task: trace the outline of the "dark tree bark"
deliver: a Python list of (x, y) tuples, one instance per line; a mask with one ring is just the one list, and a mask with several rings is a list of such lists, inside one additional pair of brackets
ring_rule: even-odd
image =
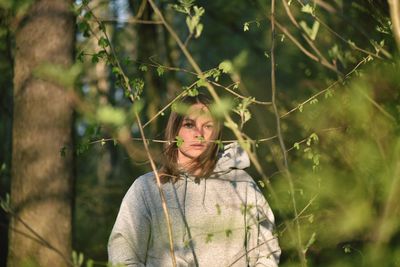
[[(2, 140), (0, 143), (0, 197), (4, 199), (6, 195), (10, 190), (10, 175), (11, 157), (12, 123), (12, 102), (13, 98), (12, 89), (12, 68), (13, 62), (11, 49), (12, 45), (12, 34), (9, 28), (6, 14), (0, 11), (0, 31), (4, 33), (0, 35), (0, 61), (0, 83), (2, 87), (0, 91), (0, 140)], [(1, 208), (0, 211), (0, 266), (2, 267), (6, 266), (8, 239), (7, 226), (8, 228), (8, 218)]]
[[(14, 102), (13, 123), (11, 201), (13, 213), (10, 221), (8, 267), (22, 266), (26, 261), (41, 266), (67, 266), (71, 253), (71, 203), (73, 170), (72, 165), (72, 149), (67, 149), (64, 153), (60, 153), (63, 147), (71, 148), (72, 142), (72, 133), (73, 111), (69, 103), (65, 89), (58, 85), (33, 76), (34, 69), (45, 63), (61, 65), (67, 67), (72, 63), (74, 46), (74, 20), (71, 9), (72, 0), (42, 0), (34, 2), (25, 16), (19, 23), (16, 33), (16, 46), (14, 68)], [(41, 243), (34, 240), (21, 233), (31, 236), (37, 236), (46, 241)]]

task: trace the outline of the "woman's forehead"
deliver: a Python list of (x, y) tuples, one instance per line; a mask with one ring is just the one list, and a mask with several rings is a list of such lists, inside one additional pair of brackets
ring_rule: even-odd
[(185, 119), (196, 119), (200, 118), (211, 119), (212, 117), (208, 107), (203, 104), (199, 103), (197, 103), (192, 105), (191, 105), (187, 111), (187, 114), (185, 115)]

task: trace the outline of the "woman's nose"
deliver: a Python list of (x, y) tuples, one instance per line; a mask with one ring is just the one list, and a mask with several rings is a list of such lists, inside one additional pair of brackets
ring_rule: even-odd
[(203, 131), (201, 127), (197, 127), (197, 126), (193, 129), (195, 130), (194, 134), (195, 132), (195, 137), (199, 137), (203, 136)]

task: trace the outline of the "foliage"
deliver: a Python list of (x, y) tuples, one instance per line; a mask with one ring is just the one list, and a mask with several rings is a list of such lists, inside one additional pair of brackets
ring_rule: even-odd
[[(154, 118), (146, 110), (150, 104), (160, 99), (164, 106), (152, 113), (158, 114), (152, 124), (165, 125), (164, 111), (172, 110), (183, 113), (188, 109), (175, 101), (177, 96), (192, 95), (207, 91), (212, 84), (223, 101), (212, 106), (212, 112), (225, 121), (225, 140), (235, 136), (229, 129), (240, 130), (245, 142), (240, 143), (247, 148), (253, 148), (262, 168), (249, 170), (254, 177), (267, 177), (259, 181), (277, 217), (277, 234), (284, 252), (281, 266), (297, 266), (304, 263), (300, 255), (304, 255), (308, 266), (398, 266), (400, 259), (398, 205), (394, 199), (398, 193), (400, 143), (399, 134), (399, 62), (394, 59), (394, 44), (386, 5), (379, 1), (324, 2), (316, 1), (285, 1), (290, 9), (285, 9), (284, 3), (278, 1), (276, 11), (277, 26), (274, 41), (270, 36), (270, 4), (253, 1), (209, 1), (180, 0), (175, 4), (163, 7), (162, 11), (204, 71), (201, 76), (193, 71), (164, 28), (157, 26), (157, 47), (152, 58), (137, 58), (135, 48), (140, 41), (135, 39), (137, 31), (150, 32), (149, 28), (128, 25), (124, 28), (115, 23), (111, 29), (90, 8), (90, 1), (79, 2), (74, 6), (77, 17), (78, 37), (77, 65), (67, 71), (55, 66), (41, 66), (37, 74), (46, 79), (55, 80), (69, 87), (77, 87), (75, 92), (81, 101), (76, 106), (80, 113), (76, 123), (77, 144), (74, 149), (78, 156), (77, 217), (77, 248), (92, 258), (106, 259), (105, 244), (122, 196), (133, 178), (149, 169), (141, 165), (133, 165), (127, 160), (128, 156), (117, 143), (123, 130), (129, 129), (131, 136), (138, 136), (140, 127), (134, 118), (134, 114), (149, 122)], [(102, 64), (106, 66), (106, 78), (112, 82), (108, 93), (103, 93), (92, 83), (90, 71)], [(103, 224), (93, 240), (89, 240), (92, 217), (100, 218)], [(276, 77), (270, 76), (271, 44), (275, 41)], [(276, 120), (281, 122), (281, 136), (290, 149), (285, 149), (277, 140)], [(84, 256), (75, 252), (72, 258), (76, 266), (84, 266)], [(158, 86), (157, 96), (147, 94), (152, 82)], [(269, 85), (275, 78), (278, 94), (273, 96)], [(269, 101), (273, 97), (277, 100), (278, 112), (274, 112)], [(162, 152), (159, 146), (150, 143), (155, 154), (160, 156)], [(204, 237), (207, 244), (217, 237), (211, 232)], [(10, 10), (11, 2), (2, 0), (1, 7)], [(282, 168), (285, 155), (289, 163), (289, 169)], [(184, 140), (178, 136), (174, 140), (179, 147)], [(237, 116), (232, 120), (226, 120), (225, 114)], [(150, 135), (149, 127), (143, 127), (146, 135), (156, 138)], [(103, 172), (108, 174), (104, 181), (99, 178)], [(159, 20), (154, 13), (150, 20)], [(233, 233), (227, 228), (225, 235)], [(91, 267), (92, 261), (88, 260), (86, 264)], [(104, 163), (106, 157), (113, 158)], [(116, 1), (110, 1), (118, 8)], [(189, 43), (192, 36), (197, 38)]]

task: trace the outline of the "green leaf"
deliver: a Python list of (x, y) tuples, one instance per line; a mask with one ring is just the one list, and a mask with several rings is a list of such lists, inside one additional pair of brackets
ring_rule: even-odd
[(177, 11), (185, 14), (188, 14), (187, 9), (184, 8), (176, 4), (174, 4), (170, 6), (172, 7), (172, 8)]
[(196, 86), (199, 87), (207, 87), (207, 81), (204, 79), (200, 79), (196, 82)]
[(298, 106), (299, 112), (301, 112), (303, 111), (303, 104), (301, 104)]
[(98, 41), (98, 45), (102, 47), (103, 49), (109, 46), (109, 44), (108, 40), (104, 37), (102, 35)]
[(222, 98), (219, 104), (215, 103), (214, 103), (210, 106), (210, 110), (212, 114), (218, 118), (222, 118), (226, 115), (225, 114), (229, 113), (230, 109), (231, 111), (233, 106), (233, 101), (229, 98)]
[(217, 140), (216, 139), (215, 144), (217, 144), (219, 150), (223, 150), (224, 146), (221, 140)]
[(297, 142), (296, 141), (293, 145), (294, 148), (298, 150), (300, 149), (300, 144)]
[(244, 32), (249, 31), (249, 22), (245, 22), (243, 25), (243, 30)]
[(84, 50), (80, 51), (76, 57), (76, 59), (82, 63), (83, 63), (84, 59), (84, 51), (82, 51)]
[(205, 12), (205, 9), (202, 7), (200, 7), (194, 6), (193, 9), (195, 13), (195, 16), (198, 17), (202, 16)]
[(82, 21), (78, 23), (78, 30), (82, 33), (84, 37), (90, 37), (90, 26), (87, 21)]
[(194, 0), (179, 0), (179, 2), (182, 6), (184, 8), (188, 9), (192, 7), (194, 3)]
[(233, 70), (233, 66), (231, 61), (227, 60), (226, 60), (222, 62), (221, 62), (218, 67), (223, 73), (231, 73)]
[(97, 62), (98, 64), (99, 60), (98, 54), (93, 54), (92, 57), (92, 63), (96, 64)]
[(179, 102), (174, 102), (171, 107), (172, 111), (177, 113), (179, 114), (186, 115), (189, 108), (190, 107), (186, 104), (182, 103), (178, 101)]
[(190, 97), (194, 97), (198, 95), (199, 93), (197, 89), (198, 88), (190, 88), (186, 89), (187, 91), (187, 95), (192, 96)]
[(130, 84), (132, 88), (134, 91), (136, 97), (140, 96), (143, 91), (144, 86), (145, 84), (143, 80), (139, 78), (135, 78), (134, 80), (130, 81)]
[(97, 54), (99, 58), (106, 59), (107, 57), (107, 52), (104, 50), (100, 50)]
[(135, 100), (135, 101), (132, 106), (132, 110), (133, 114), (138, 114), (143, 110), (144, 106), (144, 102), (142, 100), (139, 99)]
[(313, 143), (318, 143), (319, 139), (318, 135), (316, 133), (312, 133), (309, 138), (315, 142)]
[(315, 40), (316, 37), (319, 29), (320, 23), (316, 20), (315, 20), (312, 27), (310, 29), (308, 26), (306, 22), (304, 21), (300, 21), (299, 24), (301, 27), (310, 38), (311, 40)]
[(158, 76), (161, 77), (164, 73), (165, 70), (163, 66), (158, 66), (156, 70), (157, 70)]
[(89, 259), (86, 263), (86, 267), (93, 267), (94, 265), (94, 261), (91, 259)]
[(203, 28), (203, 24), (199, 23), (195, 28), (195, 38), (197, 38), (201, 35)]
[(179, 136), (176, 136), (175, 138), (177, 147), (179, 148), (184, 142), (183, 138)]
[(249, 97), (244, 99), (232, 110), (236, 113), (241, 117), (241, 125), (242, 125), (251, 119), (251, 114), (248, 108), (248, 107), (252, 102), (254, 99), (254, 97)]
[(108, 124), (116, 126), (121, 126), (125, 123), (126, 117), (125, 112), (120, 108), (116, 108), (109, 105), (103, 105), (105, 106), (100, 106), (97, 111), (96, 116), (97, 120), (101, 123)]
[(118, 67), (115, 66), (113, 67), (112, 68), (112, 73), (117, 76), (123, 73), (121, 71)]
[(345, 253), (347, 254), (352, 252), (351, 246), (349, 245), (344, 245), (343, 248)]
[(146, 65), (142, 64), (139, 66), (139, 70), (143, 72), (147, 72), (148, 69)]
[(83, 19), (90, 20), (93, 16), (92, 12), (89, 11), (85, 13), (83, 17), (85, 18)]
[(197, 26), (194, 23), (193, 19), (189, 16), (187, 16), (186, 19), (186, 23), (190, 33), (192, 34), (195, 26)]
[(314, 13), (314, 8), (309, 4), (304, 5), (301, 9), (301, 11), (305, 13), (312, 14)]

